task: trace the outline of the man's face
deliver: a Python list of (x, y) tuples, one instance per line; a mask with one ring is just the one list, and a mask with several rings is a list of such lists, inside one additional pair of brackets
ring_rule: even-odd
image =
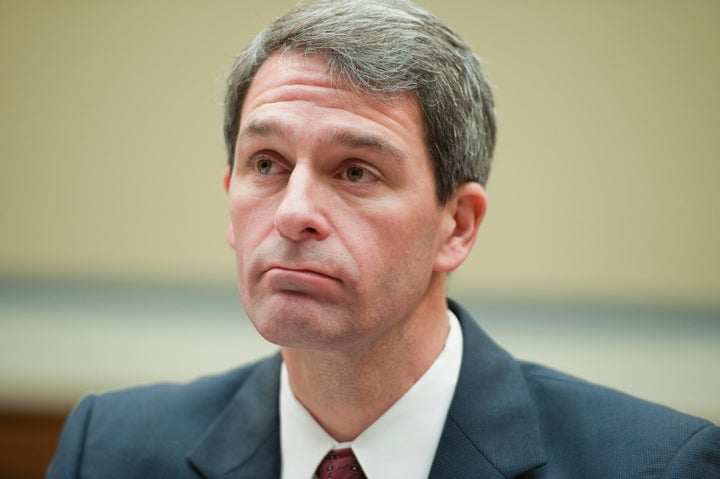
[(229, 177), (230, 225), (228, 240), (235, 252), (241, 299), (249, 318), (266, 339), (282, 346), (304, 348), (360, 347), (414, 317), (431, 295), (444, 301), (444, 284), (437, 282), (436, 256), (449, 225), (444, 207), (437, 204), (431, 162), (425, 147), (422, 117), (414, 97), (402, 95), (390, 103), (378, 101), (347, 89), (343, 82), (328, 76), (323, 58), (287, 54), (273, 56), (263, 64), (253, 81), (243, 105), (233, 169)]

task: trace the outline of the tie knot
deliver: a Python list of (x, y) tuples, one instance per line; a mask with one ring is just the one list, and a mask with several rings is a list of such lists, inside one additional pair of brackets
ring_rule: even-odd
[(317, 470), (317, 477), (320, 479), (367, 479), (351, 449), (346, 449), (342, 449), (330, 451), (323, 460)]

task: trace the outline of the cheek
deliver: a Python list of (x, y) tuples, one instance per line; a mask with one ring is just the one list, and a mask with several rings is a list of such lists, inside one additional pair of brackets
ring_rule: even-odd
[(246, 199), (241, 200), (234, 198), (230, 205), (230, 218), (233, 240), (235, 245), (234, 249), (236, 253), (239, 267), (242, 263), (271, 231), (273, 222), (273, 214), (266, 204), (265, 205), (260, 202), (253, 202)]
[(402, 215), (368, 222), (358, 234), (353, 236), (353, 256), (364, 272), (365, 282), (372, 283), (382, 278), (386, 284), (397, 280), (424, 281), (432, 272), (437, 245), (437, 235), (438, 227), (431, 212), (423, 216)]

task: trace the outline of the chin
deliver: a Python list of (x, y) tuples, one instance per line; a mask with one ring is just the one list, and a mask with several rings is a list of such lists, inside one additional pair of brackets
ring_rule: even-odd
[(282, 300), (284, 301), (270, 301), (253, 308), (247, 308), (246, 312), (252, 323), (262, 337), (271, 343), (284, 347), (308, 347), (314, 344), (322, 343), (328, 338), (336, 335), (337, 322), (338, 316), (318, 303), (303, 301)]

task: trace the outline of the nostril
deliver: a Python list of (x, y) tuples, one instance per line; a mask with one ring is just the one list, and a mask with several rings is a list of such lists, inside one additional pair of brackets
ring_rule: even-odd
[(318, 231), (313, 227), (306, 227), (304, 230), (305, 232), (313, 234), (318, 233)]

